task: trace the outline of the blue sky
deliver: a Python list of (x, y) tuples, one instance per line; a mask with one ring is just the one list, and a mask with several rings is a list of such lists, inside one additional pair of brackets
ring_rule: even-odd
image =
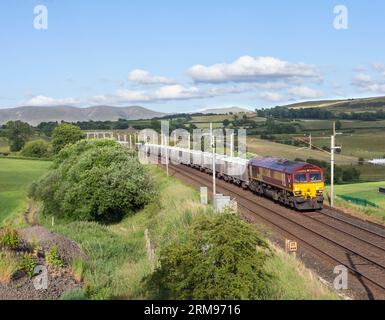
[[(28, 105), (66, 105), (85, 106), (103, 104), (122, 106), (139, 105), (163, 112), (179, 112), (237, 105), (250, 108), (265, 107), (303, 100), (374, 96), (385, 95), (385, 44), (383, 37), (385, 30), (385, 4), (383, 0), (363, 1), (314, 1), (296, 0), (286, 1), (226, 0), (196, 1), (148, 0), (97, 0), (2, 0), (0, 11), (0, 108)], [(335, 30), (333, 23), (336, 16), (333, 11), (336, 5), (345, 5), (348, 10), (348, 30)], [(48, 10), (48, 30), (34, 29), (34, 7), (44, 4)]]

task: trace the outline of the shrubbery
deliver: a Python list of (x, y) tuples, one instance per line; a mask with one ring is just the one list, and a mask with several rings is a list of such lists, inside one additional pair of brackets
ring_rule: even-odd
[(26, 144), (23, 149), (21, 153), (24, 157), (49, 158), (51, 155), (51, 151), (52, 153), (51, 147), (49, 143), (43, 140), (37, 140), (35, 141), (31, 141)]
[(241, 220), (237, 215), (227, 213), (222, 215), (208, 216), (201, 216), (196, 218), (182, 241), (174, 241), (160, 251), (160, 267), (150, 276), (145, 281), (146, 287), (151, 298), (159, 299), (208, 299), (212, 300), (223, 299), (262, 299), (271, 297), (270, 288), (274, 277), (265, 271), (265, 262), (272, 254), (267, 244), (253, 226)]
[(108, 223), (118, 221), (128, 214), (135, 212), (149, 202), (154, 197), (154, 189), (152, 181), (145, 169), (139, 162), (134, 153), (112, 141), (99, 141), (93, 142), (83, 140), (74, 145), (70, 145), (62, 150), (54, 161), (54, 168), (37, 183), (33, 184), (30, 191), (30, 195), (37, 200), (44, 201), (44, 212), (72, 220), (96, 221)]

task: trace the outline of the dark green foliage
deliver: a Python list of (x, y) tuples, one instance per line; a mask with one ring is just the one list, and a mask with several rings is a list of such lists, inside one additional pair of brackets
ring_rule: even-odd
[(360, 175), (360, 171), (353, 167), (349, 167), (344, 170), (343, 171), (342, 177), (343, 181), (348, 182), (355, 182), (359, 181)]
[(84, 135), (80, 128), (76, 126), (69, 124), (61, 124), (53, 130), (52, 136), (52, 140), (53, 150), (54, 154), (58, 154), (66, 145), (73, 144), (84, 138)]
[(261, 134), (265, 136), (272, 134), (290, 134), (295, 133), (297, 132), (297, 128), (295, 125), (283, 123), (276, 123), (273, 119), (269, 118), (266, 122), (265, 127), (266, 125), (266, 130)]
[(32, 135), (32, 129), (28, 123), (25, 123), (21, 121), (9, 121), (6, 125), (5, 127), (7, 131), (7, 137), (10, 142), (10, 150), (13, 152), (17, 152), (21, 150), (24, 146), (29, 137)]
[(54, 129), (58, 126), (59, 126), (58, 122), (41, 122), (37, 127), (40, 131), (44, 133), (46, 136), (51, 137)]
[(20, 266), (21, 269), (26, 272), (29, 277), (32, 278), (34, 275), (34, 270), (36, 266), (36, 263), (34, 258), (32, 254), (30, 253), (24, 253), (21, 259)]
[(46, 255), (46, 262), (50, 265), (57, 268), (63, 268), (64, 266), (64, 264), (59, 254), (58, 249), (56, 245), (55, 245), (51, 247)]
[(141, 208), (153, 198), (154, 192), (152, 180), (133, 153), (113, 141), (87, 141), (83, 140), (62, 150), (54, 161), (53, 170), (31, 187), (30, 195), (36, 199), (44, 201), (44, 209), (47, 213), (72, 220), (97, 221), (106, 223), (119, 221), (126, 215), (134, 212)]
[(48, 158), (51, 156), (51, 145), (47, 142), (43, 140), (38, 140), (34, 141), (31, 141), (26, 144), (21, 152), (24, 157)]
[(163, 249), (160, 254), (160, 267), (149, 277), (144, 282), (151, 298), (162, 299), (208, 299), (212, 300), (223, 299), (262, 299), (270, 297), (270, 288), (272, 276), (264, 270), (265, 263), (268, 258), (272, 254), (267, 244), (261, 237), (254, 227), (241, 220), (237, 215), (227, 213), (222, 215), (210, 216), (202, 216), (195, 219), (182, 241), (173, 242)]
[[(271, 117), (277, 119), (318, 119), (322, 120), (333, 119), (352, 120), (367, 121), (372, 121), (381, 120), (385, 119), (385, 112), (382, 110), (362, 112), (353, 112), (349, 113), (343, 112), (335, 112), (328, 110), (324, 108), (299, 108), (295, 109), (282, 106), (277, 106), (270, 109), (260, 109), (256, 110), (258, 117)], [(337, 131), (342, 128), (342, 124), (336, 124)], [(359, 106), (359, 108), (364, 108), (368, 106), (364, 104)], [(378, 107), (384, 107), (382, 101)], [(339, 104), (342, 111), (344, 105)], [(374, 107), (376, 105), (370, 104)]]

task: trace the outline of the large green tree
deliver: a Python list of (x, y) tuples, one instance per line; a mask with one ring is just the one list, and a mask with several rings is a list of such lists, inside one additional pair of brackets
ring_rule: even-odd
[(80, 128), (74, 125), (68, 124), (61, 124), (54, 129), (52, 134), (52, 138), (53, 152), (57, 155), (66, 145), (73, 144), (84, 138), (84, 135)]
[(272, 293), (271, 287), (273, 277), (265, 271), (265, 262), (272, 254), (268, 245), (252, 225), (248, 224), (239, 218), (236, 214), (227, 213), (222, 215), (209, 216), (205, 215), (196, 218), (192, 225), (180, 240), (174, 241), (160, 251), (160, 265), (152, 275), (145, 279), (145, 286), (150, 297), (157, 299), (207, 299), (211, 300), (224, 299), (262, 299), (269, 298)]
[(6, 125), (5, 127), (7, 131), (7, 137), (10, 143), (10, 150), (13, 152), (17, 152), (21, 150), (24, 146), (29, 137), (32, 135), (32, 130), (31, 126), (27, 123), (20, 121), (9, 121)]
[(119, 221), (126, 215), (134, 213), (152, 200), (155, 194), (152, 180), (133, 152), (112, 141), (89, 141), (83, 140), (75, 144), (65, 147), (55, 159), (52, 171), (32, 186), (30, 194), (33, 198), (43, 201), (45, 213), (72, 220), (95, 221), (106, 223)]

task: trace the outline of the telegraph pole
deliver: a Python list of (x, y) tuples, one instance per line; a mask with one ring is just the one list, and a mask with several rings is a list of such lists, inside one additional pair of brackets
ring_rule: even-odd
[(334, 207), (334, 173), (335, 155), (335, 122), (333, 122), (333, 130), (331, 138), (331, 177), (330, 196), (330, 203), (331, 207)]
[[(335, 145), (336, 139), (336, 134), (337, 136), (335, 122), (333, 122), (333, 130), (331, 138), (331, 178), (330, 197), (330, 206), (333, 207), (334, 205), (334, 175), (335, 157), (335, 151), (341, 149), (341, 147)], [(342, 133), (337, 133), (340, 134)]]
[(309, 137), (309, 147), (311, 151), (312, 149), (312, 134), (310, 134)]
[(166, 150), (165, 149), (166, 153), (166, 169), (167, 177), (169, 177), (169, 165), (168, 150), (168, 140), (166, 135), (164, 135), (165, 148)]
[(216, 164), (215, 157), (215, 138), (213, 134), (213, 127), (211, 122), (210, 124), (210, 135), (212, 147), (212, 164), (213, 182), (213, 200), (214, 208), (216, 208), (216, 171), (215, 162)]

